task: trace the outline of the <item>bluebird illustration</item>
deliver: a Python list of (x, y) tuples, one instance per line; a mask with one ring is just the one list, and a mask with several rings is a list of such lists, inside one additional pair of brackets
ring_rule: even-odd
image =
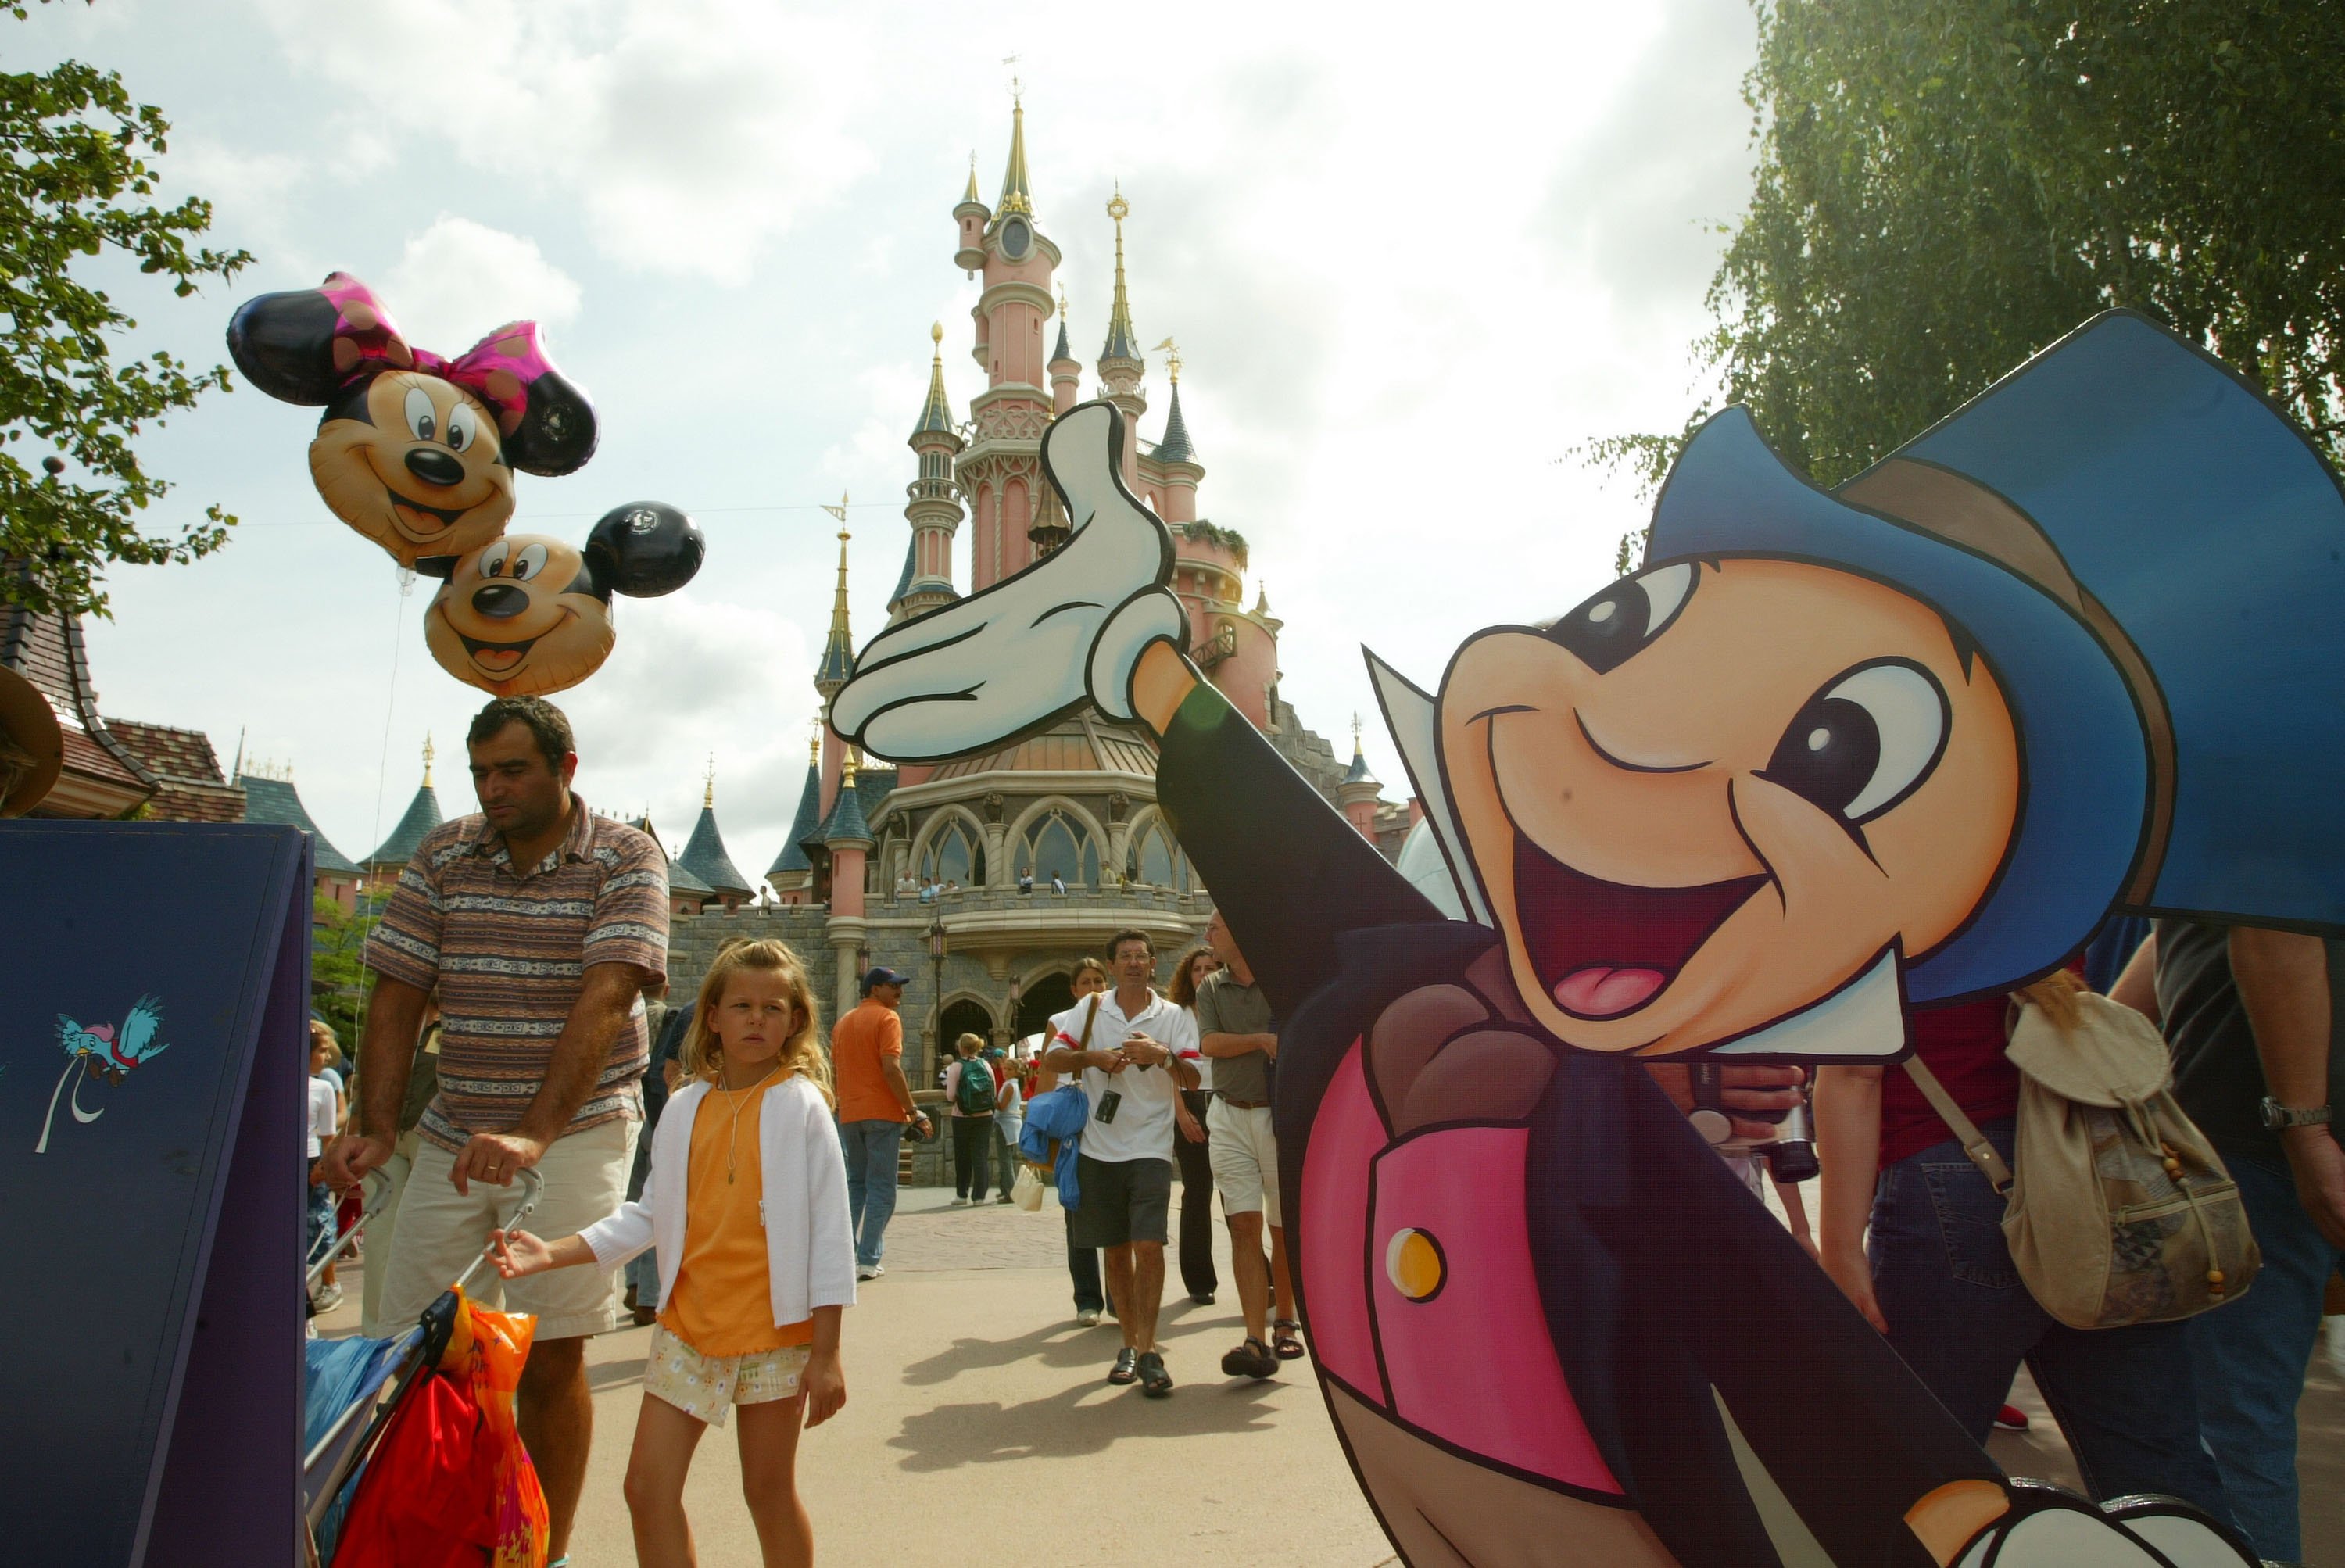
[(2114, 311), (2086, 325), (1847, 484), (1824, 492), (1781, 462), (1741, 408), (1718, 414), (1690, 441), (1660, 499), (1644, 567), (1553, 619), (1468, 636), (1430, 694), (1371, 659), (1379, 697), (1454, 883), (1453, 920), (1376, 851), (1216, 691), (1189, 657), (1166, 527), (1122, 484), (1122, 417), (1102, 402), (1059, 417), (1042, 455), (1076, 530), (1061, 549), (986, 590), (882, 632), (831, 708), (834, 728), (877, 756), (925, 764), (994, 748), (1086, 704), (1161, 738), (1158, 799), (1282, 1019), (1275, 1115), (1289, 1252), (1323, 1395), (1362, 1488), (1412, 1568), (1601, 1563), (1702, 1568), (1786, 1563), (2206, 1568), (2252, 1562), (2219, 1524), (2177, 1500), (2088, 1501), (2003, 1474), (1692, 1129), (1642, 1067), (1657, 1056), (1819, 1064), (1896, 1060), (1913, 1006), (2003, 994), (2061, 966), (2114, 910), (2345, 933), (2345, 493), (2306, 438), (2233, 372), (2140, 316)]
[[(119, 1085), (129, 1072), (168, 1048), (159, 1038), (162, 1023), (160, 1000), (148, 994), (132, 1005), (120, 1026), (100, 1023), (86, 1026), (67, 1015), (58, 1014), (58, 1035), (69, 1059), (54, 1092), (35, 1153), (45, 1153), (56, 1104), (76, 1065), (84, 1066), (87, 1076)], [(78, 1104), (79, 1083), (67, 1103), (76, 1122), (92, 1123), (103, 1114), (103, 1108), (85, 1111)]]

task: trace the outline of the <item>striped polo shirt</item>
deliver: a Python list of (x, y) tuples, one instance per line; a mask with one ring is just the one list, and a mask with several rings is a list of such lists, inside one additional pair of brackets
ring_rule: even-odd
[[(418, 1125), (423, 1139), (457, 1153), (475, 1132), (502, 1132), (514, 1127), (539, 1090), (590, 964), (623, 962), (645, 972), (646, 984), (665, 982), (670, 895), (665, 857), (646, 833), (592, 813), (576, 796), (574, 823), (564, 840), (527, 873), (517, 872), (502, 840), (479, 813), (451, 820), (426, 835), (405, 868), (366, 949), (365, 963), (381, 975), (440, 993), (442, 1019), (438, 1091)], [(640, 1083), (649, 1053), (640, 998), (601, 1075), (565, 1132), (642, 1115)]]

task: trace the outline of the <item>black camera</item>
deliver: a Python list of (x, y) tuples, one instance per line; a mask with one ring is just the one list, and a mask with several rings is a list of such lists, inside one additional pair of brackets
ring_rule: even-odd
[(1708, 1142), (1721, 1154), (1755, 1156), (1765, 1160), (1774, 1180), (1790, 1185), (1814, 1178), (1821, 1169), (1814, 1147), (1809, 1090), (1802, 1085), (1796, 1105), (1777, 1111), (1737, 1110), (1733, 1115), (1773, 1125), (1777, 1130), (1771, 1139), (1761, 1142), (1736, 1135), (1722, 1104), (1722, 1071), (1715, 1062), (1700, 1062), (1690, 1064), (1691, 1086), (1696, 1107), (1689, 1118)]
[(1120, 1091), (1110, 1089), (1102, 1095), (1094, 1111), (1094, 1119), (1102, 1124), (1112, 1124), (1114, 1120), (1122, 1100)]

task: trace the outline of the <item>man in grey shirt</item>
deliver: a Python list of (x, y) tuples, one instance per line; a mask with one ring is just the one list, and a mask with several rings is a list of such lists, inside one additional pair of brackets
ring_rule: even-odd
[[(1291, 1317), (1271, 1318), (1270, 1288), (1274, 1275), (1278, 1303), (1291, 1313), (1293, 1299), (1280, 1209), (1277, 1148), (1271, 1105), (1273, 1072), (1278, 1046), (1277, 1020), (1217, 911), (1205, 932), (1206, 940), (1224, 966), (1198, 988), (1196, 1008), (1201, 1053), (1212, 1061), (1213, 1102), (1208, 1111), (1209, 1154), (1215, 1186), (1221, 1196), (1232, 1240), (1233, 1270), (1248, 1337), (1222, 1359), (1225, 1374), (1265, 1379), (1276, 1371), (1278, 1360), (1303, 1355), (1298, 1325)], [(1263, 1230), (1267, 1222), (1271, 1253), (1264, 1258)]]

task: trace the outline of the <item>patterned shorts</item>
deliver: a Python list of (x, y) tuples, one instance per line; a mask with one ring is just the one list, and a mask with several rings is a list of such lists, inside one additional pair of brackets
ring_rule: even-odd
[(789, 1399), (799, 1394), (802, 1376), (810, 1360), (811, 1346), (790, 1346), (738, 1357), (706, 1357), (661, 1325), (654, 1328), (644, 1380), (644, 1390), (706, 1424), (722, 1428), (731, 1404), (747, 1405)]

